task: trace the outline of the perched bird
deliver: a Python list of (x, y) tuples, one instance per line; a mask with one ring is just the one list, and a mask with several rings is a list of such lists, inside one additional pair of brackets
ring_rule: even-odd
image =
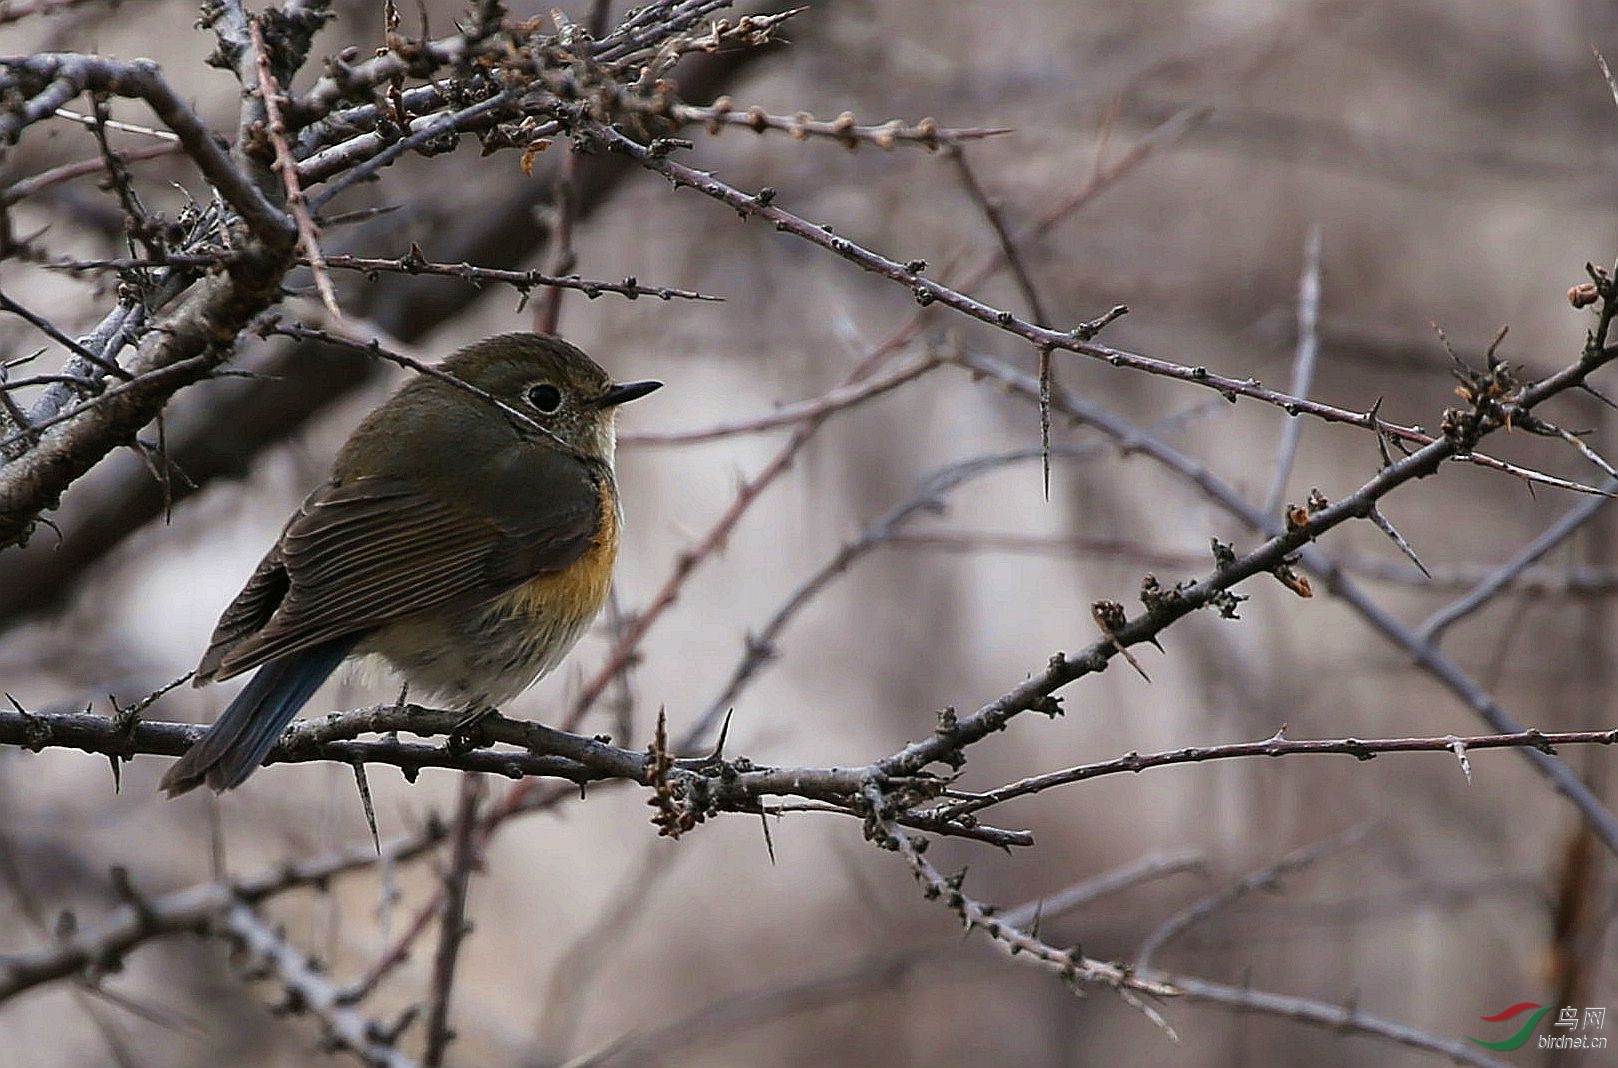
[(486, 339), (453, 353), (439, 367), (447, 379), (419, 374), (367, 417), (339, 450), (329, 479), (305, 500), (235, 600), (225, 609), (195, 675), (197, 685), (260, 669), (212, 727), (163, 777), (160, 786), (171, 798), (205, 782), (217, 791), (234, 788), (251, 775), (310, 696), (346, 658), (378, 654), (415, 690), (478, 712), (511, 699), (559, 664), (583, 633), (607, 597), (622, 521), (613, 467), (616, 407), (661, 387), (655, 380), (616, 385), (595, 361), (558, 337), (514, 333)]

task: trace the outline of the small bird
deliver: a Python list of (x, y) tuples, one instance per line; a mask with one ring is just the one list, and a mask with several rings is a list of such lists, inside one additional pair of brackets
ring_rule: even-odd
[(164, 776), (159, 786), (172, 798), (203, 783), (219, 792), (239, 785), (253, 773), (313, 693), (346, 658), (378, 654), (415, 689), (479, 713), (511, 699), (558, 665), (592, 621), (607, 596), (622, 523), (614, 471), (615, 408), (661, 387), (655, 380), (617, 384), (585, 353), (557, 337), (516, 333), (489, 338), (457, 351), (438, 366), (447, 379), (420, 374), (369, 415), (341, 447), (328, 480), (306, 499), (220, 620), (195, 675), (195, 686), (260, 669), (210, 729)]

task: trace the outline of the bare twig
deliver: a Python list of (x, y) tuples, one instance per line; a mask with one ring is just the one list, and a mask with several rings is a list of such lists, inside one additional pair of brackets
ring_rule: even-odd
[(444, 1054), (451, 1037), (448, 1020), (456, 963), (461, 942), (469, 928), (466, 913), (467, 886), (473, 871), (479, 863), (475, 845), (479, 803), (483, 794), (481, 777), (467, 772), (463, 777), (452, 839), (452, 851), (448, 870), (445, 874), (440, 917), (440, 936), (434, 962), (426, 1022), (427, 1039), (422, 1068), (436, 1068), (443, 1063)]
[[(674, 161), (668, 141), (644, 146), (618, 130), (586, 121), (583, 132), (606, 147), (626, 155), (669, 180), (677, 188), (692, 188), (745, 216), (762, 218), (778, 229), (836, 254), (866, 271), (908, 287), (920, 305), (940, 304), (1032, 344), (1037, 348), (1066, 351), (1125, 368), (1211, 389), (1231, 400), (1244, 396), (1295, 414), (1371, 429), (1427, 447), (1439, 440), (1417, 429), (1376, 421), (1372, 413), (1358, 413), (1266, 388), (1255, 379), (1237, 379), (1211, 372), (1205, 367), (1180, 364), (1098, 344), (1091, 340), (1104, 324), (1117, 316), (1120, 309), (1064, 332), (1047, 328), (990, 305), (922, 274), (915, 260), (904, 264), (867, 248), (775, 205), (773, 195), (749, 194), (711, 175)], [(1520, 467), (1471, 450), (1445, 450), (1444, 458), (1473, 463), (1532, 482), (1576, 492), (1601, 494), (1595, 487)]]
[(0, 144), (14, 143), (26, 126), (52, 115), (70, 96), (87, 91), (142, 98), (179, 138), (185, 152), (264, 243), (277, 246), (291, 241), (296, 227), (235, 165), (208, 127), (168, 84), (157, 65), (146, 59), (126, 63), (72, 53), (49, 53), (0, 58), (0, 67), (26, 86), (37, 85), (43, 89), (20, 111), (0, 114)]
[[(1311, 543), (1310, 526), (1344, 503), (1340, 501), (1313, 514), (1307, 522), (1289, 530), (1289, 536), (1305, 535), (1296, 552), (1306, 569), (1321, 577), (1329, 590), (1350, 605), (1375, 630), (1409, 654), (1418, 666), (1429, 672), (1495, 730), (1505, 735), (1526, 729), (1460, 667), (1378, 605)], [(1251, 529), (1273, 537), (1280, 528), (1278, 518), (1257, 512), (1234, 488), (1168, 444), (1097, 405), (1059, 389), (1052, 400), (1058, 410), (1107, 434), (1122, 446), (1146, 456), (1174, 472)], [(1589, 821), (1609, 850), (1618, 853), (1618, 819), (1563, 762), (1532, 747), (1521, 749), (1525, 757)], [(1606, 322), (1598, 326), (1584, 358), (1523, 391), (1529, 404), (1574, 387), (1602, 360)], [(1346, 499), (1366, 506), (1406, 476), (1427, 468), (1445, 450), (1443, 441), (1390, 464), (1374, 480)], [(1031, 400), (1038, 397), (1038, 382), (998, 361), (968, 353), (961, 359), (968, 367), (995, 378)], [(985, 707), (979, 726), (1003, 722), (1002, 715), (1025, 702), (1041, 700), (1044, 683)], [(917, 750), (928, 755), (948, 749), (935, 741)], [(1176, 589), (1174, 603), (1178, 606), (1182, 591)]]
[[(890, 816), (890, 802), (875, 785), (868, 785), (863, 792), (871, 810), (869, 833), (878, 845), (895, 851), (907, 862), (928, 899), (942, 899), (961, 919), (966, 928), (982, 930), (1012, 956), (1054, 969), (1064, 980), (1071, 983), (1104, 985), (1124, 994), (1138, 993), (1158, 997), (1173, 996), (1174, 990), (1167, 985), (1143, 980), (1121, 965), (1089, 958), (1076, 949), (1062, 950), (1046, 944), (1033, 935), (995, 915), (995, 911), (962, 892), (962, 878), (944, 876), (923, 854), (924, 846), (899, 829)], [(1161, 1026), (1166, 1026), (1157, 1012), (1135, 998), (1130, 1001)]]
[[(1437, 644), (1449, 627), (1479, 609), (1504, 590), (1509, 589), (1526, 570), (1546, 556), (1594, 518), (1609, 501), (1607, 497), (1592, 497), (1576, 503), (1561, 517), (1532, 541), (1523, 547), (1505, 564), (1484, 578), (1466, 595), (1434, 613), (1415, 629), (1416, 637), (1424, 644)], [(1605, 489), (1618, 492), (1618, 479), (1606, 484)]]
[[(298, 887), (324, 885), (339, 874), (373, 865), (379, 858), (369, 839), (361, 845), (315, 859), (276, 865), (260, 874), (236, 880), (206, 883), (165, 896), (120, 905), (100, 924), (77, 931), (48, 948), (33, 952), (0, 956), (0, 1002), (50, 981), (74, 975), (96, 975), (114, 967), (129, 951), (154, 938), (191, 931), (239, 903), (250, 906)], [(399, 859), (420, 854), (444, 837), (441, 829), (430, 827), (420, 835), (383, 843), (383, 855)]]
[(1478, 1068), (1508, 1068), (1505, 1063), (1460, 1040), (1444, 1038), (1395, 1021), (1363, 1012), (1351, 1000), (1339, 1005), (1302, 997), (1280, 994), (1193, 977), (1154, 972), (1153, 977), (1170, 986), (1187, 1001), (1207, 1002), (1242, 1012), (1256, 1012), (1324, 1028), (1339, 1034), (1347, 1033), (1382, 1039)]
[[(108, 130), (138, 134), (156, 139), (175, 146), (179, 146), (179, 137), (171, 132), (157, 128), (107, 118), (98, 124)], [(67, 108), (58, 108), (54, 113), (56, 117), (89, 127), (98, 126), (97, 117), (80, 113)]]
[[(634, 616), (632, 625), (614, 644), (602, 668), (583, 688), (564, 726), (577, 724), (609, 685), (612, 678), (634, 661), (638, 645), (659, 617), (675, 602), (684, 583), (706, 557), (722, 546), (754, 500), (776, 478), (785, 471), (831, 413), (824, 410), (799, 421), (791, 437), (754, 477), (741, 486), (730, 508), (722, 514), (695, 547), (678, 555), (673, 571), (647, 607)], [(1186, 109), (1160, 125), (1109, 168), (1099, 171), (1035, 222), (1029, 232), (1044, 231), (1085, 206), (1152, 155), (1155, 150), (1179, 137), (1205, 119), (1208, 109)], [(855, 386), (873, 376), (890, 356), (911, 342), (921, 330), (926, 318), (920, 311), (895, 333), (868, 352), (845, 378), (844, 386)], [(966, 287), (979, 285), (1005, 264), (1004, 250), (998, 248), (967, 273)]]
[[(573, 245), (573, 229), (577, 213), (578, 193), (577, 185), (581, 174), (580, 152), (576, 149), (569, 151), (556, 173), (552, 197), (555, 219), (551, 234), (552, 242), (551, 273), (560, 275), (572, 272), (578, 258)], [(590, 51), (588, 44), (606, 34), (609, 5), (606, 0), (593, 0), (584, 25), (585, 42), (579, 42), (580, 28), (565, 23), (565, 17), (553, 8), (552, 19), (558, 23), (561, 38), (572, 49), (580, 43), (587, 45), (582, 51)], [(558, 333), (563, 290), (550, 288), (544, 295), (535, 313), (535, 331), (544, 334)], [(528, 157), (524, 155), (524, 167), (526, 171)]]
[(1011, 128), (945, 128), (929, 117), (911, 125), (897, 119), (876, 125), (860, 125), (851, 112), (842, 112), (834, 121), (818, 120), (805, 111), (789, 116), (772, 115), (755, 106), (738, 110), (728, 96), (721, 96), (709, 107), (701, 107), (680, 103), (671, 103), (663, 113), (674, 122), (675, 131), (687, 124), (704, 126), (709, 134), (717, 134), (727, 126), (742, 127), (761, 134), (772, 130), (786, 133), (794, 139), (823, 138), (834, 140), (852, 150), (866, 143), (888, 151), (900, 144), (915, 144), (934, 152), (941, 147), (956, 147), (967, 142), (1014, 133)]
[(863, 381), (847, 383), (808, 400), (780, 406), (765, 415), (729, 421), (691, 430), (625, 432), (619, 435), (618, 443), (629, 446), (698, 444), (725, 438), (774, 430), (850, 408), (890, 392), (918, 378), (940, 365), (942, 361), (931, 352), (880, 375), (876, 375)]
[[(633, 276), (617, 282), (584, 278), (577, 275), (557, 276), (535, 270), (521, 271), (476, 266), (468, 263), (452, 264), (426, 261), (415, 250), (397, 258), (364, 257), (331, 253), (324, 257), (324, 267), (351, 270), (373, 275), (391, 273), (459, 278), (473, 285), (506, 284), (525, 294), (535, 287), (554, 287), (576, 290), (593, 299), (604, 293), (618, 294), (633, 300), (643, 296), (666, 301), (676, 299), (721, 302), (724, 298), (677, 287), (643, 286)], [(226, 267), (234, 260), (229, 252), (213, 253), (176, 253), (157, 258), (86, 259), (78, 258), (47, 262), (44, 266), (54, 269), (74, 271), (103, 269), (120, 270), (165, 266), (196, 268)], [(308, 265), (308, 257), (300, 257), (299, 262)]]
[[(105, 161), (99, 157), (60, 165), (19, 180), (0, 190), (0, 208), (17, 203), (46, 189), (77, 178), (104, 173)], [(161, 144), (121, 149), (118, 154), (127, 161), (147, 160), (177, 154), (183, 149), (176, 141)]]
[[(807, 976), (793, 975), (776, 985), (757, 988), (713, 1002), (687, 1015), (623, 1034), (596, 1050), (566, 1062), (565, 1068), (597, 1068), (612, 1064), (637, 1064), (654, 1055), (667, 1057), (717, 1034), (729, 1036), (790, 1016), (805, 1013), (870, 993), (889, 993), (896, 988), (896, 981), (924, 966), (934, 968), (961, 956), (958, 938), (946, 942), (906, 948), (844, 963)], [(1147, 882), (1202, 867), (1201, 857), (1193, 852), (1150, 856), (997, 914), (1002, 921), (1022, 928), (1082, 909), (1100, 898)]]
[[(651, 786), (653, 776), (645, 752), (526, 721), (491, 715), (478, 723), (481, 740), (521, 747), (516, 749), (478, 749), (405, 743), (392, 736), (399, 732), (449, 737), (465, 717), (463, 712), (394, 702), (296, 724), (266, 758), (269, 763), (339, 762), (350, 767), (359, 763), (397, 766), (410, 776), (427, 767), (494, 773), (513, 778), (560, 779), (569, 785), (613, 780)], [(32, 711), (0, 707), (0, 742), (30, 749), (69, 748), (126, 758), (139, 754), (178, 755), (189, 749), (207, 728), (199, 725), (140, 720), (133, 723), (85, 712)], [(688, 801), (713, 805), (713, 810), (757, 813), (763, 797), (794, 796), (849, 805), (858, 793), (859, 772), (848, 769), (776, 768), (739, 761), (748, 770), (729, 775), (735, 768), (713, 757), (679, 759), (671, 773)], [(924, 815), (901, 818), (926, 830), (1006, 846), (1032, 844), (1029, 834), (979, 824), (957, 825)], [(523, 796), (508, 797), (488, 815), (484, 825), (497, 824), (521, 806)], [(383, 740), (357, 740), (368, 733), (382, 734)]]
[(288, 143), (289, 130), (282, 111), (279, 88), (272, 70), (271, 58), (265, 45), (261, 20), (256, 16), (249, 19), (248, 29), (256, 56), (258, 91), (267, 119), (267, 133), (275, 152), (274, 169), (280, 173), (285, 190), (286, 202), (297, 227), (301, 249), (312, 271), (317, 290), (329, 313), (340, 319), (342, 315), (319, 242), (318, 230), (311, 216), (298, 175), (297, 162)]
[[(987, 193), (968, 162), (964, 151), (958, 145), (950, 153), (964, 187), (989, 222), (1002, 253), (1034, 322), (1041, 327), (1049, 327), (1052, 323), (1000, 207)], [(1040, 442), (1044, 455), (1042, 462), (1043, 490), (1048, 500), (1050, 489), (1050, 410), (1049, 399), (1052, 371), (1050, 347), (1038, 348), (1038, 371), (1041, 384), (1040, 423)]]
[(324, 1026), (335, 1045), (352, 1053), (363, 1063), (374, 1068), (414, 1068), (415, 1062), (401, 1053), (394, 1044), (394, 1035), (344, 1002), (341, 992), (314, 962), (295, 948), (247, 903), (237, 902), (228, 909), (225, 921), (227, 928), (249, 956), (266, 963), (300, 1009), (314, 1015)]
[[(1309, 229), (1304, 246), (1304, 266), (1299, 284), (1297, 311), (1298, 335), (1289, 392), (1292, 396), (1307, 397), (1313, 380), (1319, 351), (1319, 313), (1321, 297), (1321, 230), (1317, 224)], [(1303, 423), (1294, 416), (1284, 424), (1274, 472), (1269, 490), (1263, 499), (1261, 511), (1274, 515), (1282, 506), (1288, 481), (1302, 436)]]
[(1217, 760), (1304, 755), (1346, 755), (1365, 761), (1384, 753), (1415, 752), (1454, 752), (1458, 746), (1467, 751), (1494, 749), (1527, 749), (1553, 753), (1558, 745), (1618, 745), (1618, 730), (1547, 732), (1532, 729), (1509, 734), (1365, 739), (1289, 739), (1280, 733), (1259, 741), (1202, 746), (1189, 746), (1153, 753), (1129, 753), (1115, 759), (1067, 768), (1025, 778), (998, 788), (941, 805), (938, 815), (957, 817), (1024, 796), (1041, 793), (1057, 786), (1115, 774), (1137, 773), (1154, 768)]
[(1201, 900), (1175, 914), (1154, 929), (1141, 944), (1135, 959), (1136, 966), (1143, 970), (1150, 968), (1153, 956), (1163, 947), (1212, 915), (1255, 891), (1272, 889), (1284, 875), (1312, 866), (1325, 857), (1358, 843), (1369, 829), (1366, 825), (1360, 825), (1321, 841), (1291, 852), (1272, 864), (1250, 873), (1222, 890)]

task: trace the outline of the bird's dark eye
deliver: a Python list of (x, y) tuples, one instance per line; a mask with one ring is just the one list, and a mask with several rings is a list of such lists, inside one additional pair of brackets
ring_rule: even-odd
[(561, 406), (562, 398), (560, 390), (554, 385), (547, 383), (542, 383), (530, 387), (527, 394), (528, 401), (539, 411), (546, 414), (553, 413)]

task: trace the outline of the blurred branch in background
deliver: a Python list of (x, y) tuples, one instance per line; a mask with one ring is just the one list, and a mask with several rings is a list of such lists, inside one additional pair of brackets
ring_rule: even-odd
[[(622, 436), (633, 463), (684, 445), (695, 460), (668, 497), (701, 518), (635, 566), (594, 669), (578, 676), (548, 726), (494, 713), (468, 732), (461, 712), (394, 702), (312, 718), (288, 729), (270, 763), (323, 765), (357, 779), (374, 836), (378, 811), (410, 829), (392, 841), (345, 846), (330, 820), (313, 829), (296, 790), (240, 837), (291, 858), (250, 876), (231, 876), (217, 808), (211, 877), (153, 892), (120, 856), (106, 894), (60, 879), (42, 893), (19, 832), (0, 837), (6, 884), (27, 920), (24, 945), (0, 953), (0, 1014), (25, 992), (70, 988), (104, 1047), (129, 1064), (129, 1045), (101, 1014), (109, 1005), (153, 1023), (173, 1016), (161, 1002), (272, 983), (281, 1010), (313, 1017), (326, 1045), (368, 1065), (667, 1061), (682, 1049), (705, 1058), (733, 1032), (842, 1009), (903, 982), (932, 982), (946, 954), (930, 938), (903, 938), (916, 902), (883, 900), (886, 885), (843, 895), (826, 872), (785, 869), (777, 887), (732, 879), (719, 864), (675, 867), (669, 837), (691, 850), (755, 818), (764, 854), (808, 815), (897, 856), (923, 897), (1061, 990), (1102, 987), (1130, 1012), (1084, 1037), (1140, 1026), (1152, 1043), (1189, 1035), (1185, 1001), (1323, 1030), (1292, 1060), (1343, 1057), (1352, 1039), (1465, 1063), (1498, 1063), (1426, 1011), (1425, 990), (1392, 984), (1403, 1010), (1361, 1012), (1366, 981), (1413, 969), (1279, 973), (1302, 989), (1285, 993), (1249, 987), (1248, 968), (1274, 934), (1239, 927), (1254, 892), (1319, 876), (1324, 859), (1378, 845), (1420, 879), (1428, 845), (1353, 809), (1376, 802), (1366, 763), (1383, 753), (1425, 753), (1407, 803), (1457, 824), (1440, 801), (1451, 779), (1471, 789), (1477, 752), (1515, 748), (1537, 779), (1568, 803), (1552, 935), (1561, 997), (1599, 998), (1618, 828), (1605, 777), (1618, 731), (1504, 683), (1499, 654), (1478, 670), (1451, 634), (1508, 596), (1558, 610), (1611, 596), (1613, 562), (1563, 567), (1555, 561), (1618, 493), (1598, 432), (1571, 430), (1618, 353), (1614, 270), (1587, 266), (1566, 294), (1589, 321), (1582, 346), (1536, 338), (1537, 363), (1504, 356), (1504, 329), (1475, 358), (1438, 333), (1458, 399), (1442, 410), (1423, 392), (1388, 398), (1398, 417), (1330, 365), (1344, 336), (1326, 320), (1337, 305), (1397, 285), (1329, 275), (1355, 238), (1307, 197), (1304, 228), (1275, 226), (1270, 203), (1212, 240), (1214, 275), (1250, 237), (1286, 269), (1250, 285), (1286, 312), (1196, 332), (1205, 310), (1163, 247), (1163, 207), (1124, 183), (1170, 151), (1208, 153), (1192, 169), (1201, 188), (1236, 184), (1209, 157), (1305, 150), (1317, 164), (1415, 187), (1436, 183), (1416, 139), (1365, 144), (1351, 125), (1174, 89), (1186, 69), (1223, 65), (1245, 87), (1314, 39), (1354, 41), (1366, 24), (1283, 22), (1255, 54), (1234, 56), (1199, 26), (1194, 50), (1151, 56), (1124, 79), (1186, 101), (1167, 107), (1121, 95), (1102, 106), (1088, 171), (1068, 157), (1065, 70), (1020, 59), (997, 76), (1036, 84), (1022, 110), (996, 104), (986, 122), (824, 120), (790, 103), (738, 106), (742, 74), (758, 76), (762, 101), (782, 96), (778, 78), (818, 105), (869, 79), (886, 114), (905, 112), (907, 78), (961, 47), (973, 62), (1003, 62), (979, 39), (925, 8), (900, 34), (864, 8), (840, 23), (833, 5), (729, 11), (725, 0), (660, 0), (618, 14), (598, 0), (578, 12), (513, 14), (492, 0), (455, 9), (302, 0), (252, 9), (240, 0), (211, 0), (197, 27), (213, 37), (208, 64), (122, 61), (85, 30), (121, 31), (128, 10), (71, 0), (0, 1), (0, 24), (36, 30), (31, 53), (0, 56), (0, 619), (20, 644), (187, 497), (261, 463), (366, 384), (382, 362), (443, 377), (424, 357), (430, 336), (510, 286), (540, 331), (558, 328), (567, 294), (693, 308), (724, 299), (726, 327), (661, 354), (693, 353), (682, 429), (640, 430)], [(38, 660), (93, 661), (60, 671), (61, 700), (0, 707), (0, 742), (16, 751), (67, 748), (107, 757), (114, 787), (194, 745), (203, 728), (148, 715), (184, 678), (108, 715), (82, 696), (112, 638), (43, 641)], [(1139, 611), (1062, 581), (1031, 591), (1019, 569), (984, 582), (978, 602), (864, 580), (894, 547), (1081, 556), (1199, 576), (1137, 579)], [(1180, 765), (1333, 766), (1296, 756), (1352, 756), (1358, 778), (1310, 780), (1299, 817), (1259, 788), (1226, 810), (1154, 773), (1130, 796), (1151, 799), (1119, 818), (1121, 787), (1094, 781)], [(712, 899), (738, 914), (773, 888), (794, 895), (792, 972), (760, 984), (726, 914), (681, 947), (667, 933)], [(1415, 666), (1388, 729), (1291, 735), (1291, 715), (1323, 694), (1335, 707), (1381, 678), (1358, 643), (1368, 635)], [(1211, 837), (1226, 823), (1248, 873), (1190, 899), (1166, 900), (1159, 881), (1210, 865), (1208, 850), (1154, 853), (1152, 808), (1178, 797), (1176, 824)], [(1236, 722), (1213, 736), (1262, 740), (1189, 745), (1186, 719), (1090, 714), (1007, 737), (1016, 721), (1060, 718), (1081, 684), (1097, 709), (1138, 703), (1158, 713), (1234, 678)], [(162, 855), (181, 817), (96, 783), (70, 756), (74, 802), (118, 827), (114, 849)], [(722, 179), (708, 156), (733, 148), (741, 129), (780, 143), (867, 151), (830, 181), (802, 159), (731, 157)], [(520, 866), (537, 813), (613, 821), (570, 860), (551, 826), (542, 878)], [(542, 896), (617, 854), (638, 856), (590, 915)], [(736, 712), (775, 713), (772, 724), (815, 723), (813, 758), (764, 759), (774, 744), (752, 715), (745, 741), (732, 736)], [(1033, 1015), (1013, 981), (986, 997), (957, 1001), (1008, 1043)], [(184, 959), (189, 988), (141, 977), (187, 932), (230, 947), (234, 975), (197, 950)], [(1453, 512), (1461, 480), (1502, 565), (1456, 562)], [(1248, 352), (1270, 318), (1283, 323), (1291, 386), (1267, 387)], [(658, 833), (642, 851), (602, 848), (624, 835), (612, 798), (638, 792)], [(796, 955), (862, 922), (874, 932), (854, 962), (821, 970)], [(755, 334), (746, 371), (708, 360), (750, 315), (803, 347)], [(575, 270), (615, 223), (637, 272)], [(1106, 761), (1092, 757), (1105, 731), (1154, 729), (1176, 743), (1153, 742)], [(1054, 241), (1058, 227), (1112, 189), (1128, 230), (1093, 212), (1087, 229)], [(1096, 862), (1089, 826), (1127, 823), (1122, 866)], [(750, 535), (773, 542), (766, 566), (739, 579), (727, 555)], [(1166, 418), (1139, 417), (1147, 390), (1181, 403), (1180, 386), (1212, 402)], [(1326, 466), (1307, 430), (1332, 431), (1362, 445), (1353, 459)], [(666, 974), (655, 1019), (614, 985)], [(832, 736), (830, 726), (899, 707), (904, 715), (869, 735)], [(1241, 951), (1198, 962), (1191, 946), (1228, 924)], [(557, 948), (538, 997), (519, 978), (542, 961), (529, 927)], [(928, 110), (972, 108), (969, 91), (928, 83)], [(398, 767), (406, 782), (374, 806), (367, 768)], [(1038, 459), (1043, 495), (993, 496)], [(460, 772), (448, 818), (424, 767)], [(518, 901), (512, 924), (477, 935), (470, 917)], [(837, 1055), (816, 1041), (769, 1041), (807, 1064)], [(74, 208), (88, 176), (107, 194), (82, 228)], [(325, 909), (328, 945), (292, 923), (300, 908)], [(682, 646), (677, 609), (699, 601), (702, 637)], [(1487, 171), (1491, 158), (1466, 146), (1429, 157)], [(827, 475), (841, 460), (870, 482), (856, 498)], [(1497, 175), (1555, 169), (1513, 147)], [(1321, 681), (1338, 647), (1365, 658), (1345, 678)], [(616, 738), (584, 731), (611, 690)], [(814, 360), (837, 337), (853, 359), (828, 375)], [(749, 259), (726, 260), (730, 233), (751, 219)], [(744, 636), (733, 657), (716, 654), (709, 623)], [(924, 192), (904, 155), (940, 154)], [(1043, 609), (1062, 622), (1036, 639), (1017, 628)], [(790, 471), (812, 492), (772, 513)], [(469, 147), (522, 176), (482, 178)], [(1096, 917), (1102, 895), (1123, 898), (1128, 923)], [(891, 1045), (895, 1012), (878, 1005), (871, 1030)], [(1532, 668), (1560, 670), (1549, 641), (1532, 648)], [(1412, 625), (1418, 597), (1456, 597)], [(1069, 496), (1101, 534), (1059, 517)], [(823, 927), (811, 901), (849, 897)], [(1458, 709), (1487, 723), (1487, 734), (1458, 732)], [(1243, 1059), (1287, 1059), (1243, 1037)], [(1108, 160), (1115, 126), (1142, 132)], [(964, 515), (959, 528), (920, 527), (947, 510)], [(1320, 621), (1344, 607), (1363, 634)], [(680, 983), (693, 952), (713, 974)], [(637, 701), (657, 704), (655, 730), (640, 726)], [(1014, 18), (1018, 47), (1048, 45)], [(1353, 538), (1383, 546), (1396, 563), (1355, 550)], [(1067, 887), (1028, 901), (1027, 879)], [(89, 134), (95, 156), (52, 143)], [(1187, 622), (1240, 622), (1208, 638)], [(1202, 1063), (1218, 1063), (1216, 1043), (1191, 1041)], [(1256, 590), (1283, 593), (1244, 620)], [(671, 190), (640, 188), (634, 174), (659, 175)], [(874, 179), (885, 172), (901, 191), (889, 200)]]

